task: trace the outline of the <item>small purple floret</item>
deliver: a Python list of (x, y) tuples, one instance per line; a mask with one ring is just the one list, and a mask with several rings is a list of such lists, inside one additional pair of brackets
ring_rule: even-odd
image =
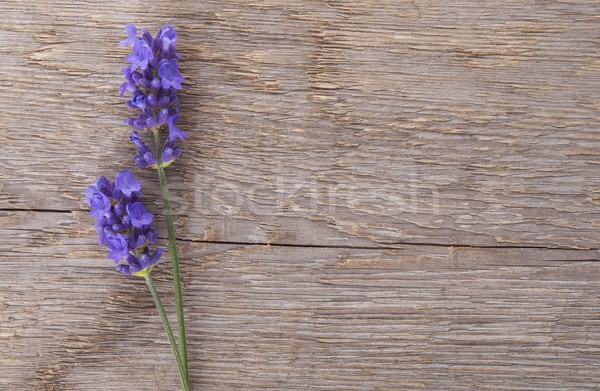
[(126, 257), (127, 264), (122, 264), (117, 266), (117, 270), (127, 275), (131, 275), (134, 273), (138, 273), (143, 270), (147, 270), (157, 264), (161, 257), (163, 252), (163, 248), (157, 248), (151, 255), (147, 247), (143, 252), (139, 257), (139, 258), (132, 254), (128, 254), (127, 259)]
[(128, 254), (128, 244), (126, 239), (120, 234), (116, 234), (107, 238), (107, 245), (109, 249), (109, 253), (108, 258), (113, 259), (117, 263), (124, 257)]
[(147, 97), (143, 92), (138, 89), (132, 94), (128, 102), (129, 106), (132, 108), (139, 108), (143, 110), (146, 109), (146, 105)]
[(146, 212), (144, 205), (140, 202), (136, 202), (126, 206), (127, 212), (131, 220), (131, 224), (135, 227), (141, 228), (145, 225), (151, 224), (153, 218), (153, 214)]
[(136, 42), (137, 38), (137, 32), (136, 28), (133, 24), (129, 24), (125, 26), (125, 30), (128, 37), (127, 39), (123, 40), (120, 42), (120, 46), (131, 46)]
[(142, 70), (146, 70), (150, 61), (154, 59), (154, 54), (148, 43), (143, 40), (139, 39), (134, 43), (132, 53), (126, 57), (126, 61), (132, 64), (131, 67), (131, 71), (135, 71), (138, 67)]
[(168, 136), (169, 141), (174, 141), (178, 138), (182, 140), (186, 137), (190, 137), (185, 133), (180, 129), (180, 128), (176, 126), (176, 122), (178, 121), (179, 117), (178, 115), (174, 115), (168, 118), (169, 136), (169, 138)]
[(168, 165), (174, 160), (179, 157), (181, 153), (181, 149), (180, 148), (175, 146), (173, 141), (167, 140), (161, 152), (161, 158), (164, 165)]
[(110, 200), (104, 194), (98, 193), (89, 199), (89, 204), (91, 208), (89, 215), (97, 217), (101, 217), (111, 209)]
[(157, 35), (157, 39), (161, 40), (162, 46), (162, 50), (167, 51), (172, 47), (174, 48), (175, 44), (177, 40), (177, 34), (175, 30), (172, 26), (167, 25), (167, 26), (162, 27)]
[(130, 135), (130, 140), (136, 144), (137, 148), (137, 154), (133, 160), (137, 165), (143, 167), (152, 166), (157, 164), (157, 159), (155, 155), (149, 147), (143, 142), (139, 136), (138, 132), (132, 131)]
[[(142, 182), (140, 181), (136, 181), (133, 175), (129, 170), (123, 170), (117, 174), (115, 182), (115, 187), (121, 191), (127, 196), (131, 196), (133, 192), (138, 192), (141, 190)], [(120, 211), (123, 208), (119, 208)]]
[(173, 88), (177, 90), (182, 88), (181, 84), (184, 80), (179, 71), (177, 61), (175, 58), (170, 60), (162, 60), (159, 65), (158, 71), (158, 75), (161, 79), (162, 83), (162, 87), (165, 89)]

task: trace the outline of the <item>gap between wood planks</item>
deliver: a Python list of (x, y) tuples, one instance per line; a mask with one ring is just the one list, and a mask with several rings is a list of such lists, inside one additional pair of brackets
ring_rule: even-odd
[[(565, 246), (514, 245), (482, 245), (458, 244), (435, 243), (421, 242), (396, 242), (388, 243), (376, 246), (331, 245), (304, 243), (295, 244), (289, 243), (277, 243), (257, 242), (206, 240), (192, 239), (177, 237), (176, 239), (182, 242), (251, 246), (268, 246), (287, 247), (310, 248), (335, 248), (365, 250), (398, 250), (398, 246), (421, 246), (444, 247), (481, 249), (535, 249), (558, 250), (581, 251), (592, 251), (596, 250), (600, 251), (600, 248), (591, 247), (581, 248), (573, 248)], [(71, 210), (57, 209), (33, 208), (29, 209), (23, 208), (0, 208), (0, 212), (27, 212), (50, 213), (58, 213), (87, 212), (85, 209), (75, 209)], [(600, 257), (598, 258), (588, 259), (579, 261), (593, 262), (600, 261)], [(162, 239), (166, 240), (169, 238), (162, 236), (158, 236)]]
[[(334, 245), (304, 244), (250, 242), (233, 241), (197, 240), (177, 237), (176, 240), (183, 242), (198, 243), (232, 245), (249, 246), (262, 246), (285, 247), (337, 249), (377, 250), (399, 250), (399, 247), (387, 246), (383, 245), (379, 246), (366, 246)], [(393, 245), (416, 246), (447, 247), (474, 249), (526, 249), (549, 250), (582, 251), (589, 251), (600, 250), (597, 248), (571, 248), (558, 246), (554, 247), (549, 246), (515, 245), (497, 245), (499, 246), (483, 245), (455, 244), (431, 243), (405, 242), (394, 242)], [(593, 258), (576, 260), (573, 262), (600, 262), (600, 255), (599, 258)], [(159, 238), (166, 240), (169, 238), (160, 236)], [(554, 261), (564, 261), (561, 258)]]

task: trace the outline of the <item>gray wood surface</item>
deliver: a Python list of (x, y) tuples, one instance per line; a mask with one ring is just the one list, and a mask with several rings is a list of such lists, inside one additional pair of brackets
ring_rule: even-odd
[[(6, 1), (0, 2), (0, 143), (0, 390), (176, 390), (178, 385), (176, 370), (155, 309), (142, 281), (118, 275), (96, 241), (81, 193), (99, 175), (114, 176), (123, 166), (134, 170), (127, 127), (120, 122), (129, 113), (117, 92), (126, 50), (117, 46), (127, 22), (152, 31), (169, 22), (178, 30), (185, 86), (181, 94), (181, 127), (191, 135), (178, 162), (168, 168), (181, 246), (193, 389), (442, 390), (591, 390), (600, 388), (600, 118), (600, 3), (589, 1), (526, 2), (516, 1), (185, 1), (154, 3), (130, 1)], [(160, 214), (159, 188), (154, 172), (134, 169), (145, 180), (145, 201)], [(173, 313), (168, 262), (154, 271), (169, 310)]]

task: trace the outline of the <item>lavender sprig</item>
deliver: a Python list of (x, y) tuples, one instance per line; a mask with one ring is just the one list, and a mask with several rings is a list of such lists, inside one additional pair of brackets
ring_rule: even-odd
[[(170, 253), (173, 269), (178, 326), (179, 346), (176, 341), (169, 321), (150, 274), (151, 270), (159, 261), (163, 252), (163, 248), (149, 249), (157, 242), (157, 234), (152, 224), (153, 216), (140, 200), (142, 182), (136, 180), (130, 171), (122, 169), (113, 182), (102, 176), (85, 191), (86, 201), (91, 208), (90, 215), (97, 217), (95, 225), (99, 244), (106, 245), (109, 251), (108, 257), (117, 264), (116, 269), (127, 275), (144, 277), (159, 313), (176, 361), (184, 391), (189, 391), (187, 355), (182, 296), (178, 256), (172, 215), (164, 168), (181, 155), (181, 149), (175, 145), (176, 140), (188, 137), (177, 125), (179, 109), (177, 94), (184, 79), (179, 72), (178, 63), (180, 55), (174, 51), (178, 35), (171, 26), (161, 27), (154, 39), (146, 30), (141, 30), (141, 36), (137, 37), (137, 30), (132, 24), (125, 27), (128, 37), (121, 42), (121, 46), (132, 46), (132, 52), (125, 58), (131, 65), (122, 69), (125, 80), (120, 89), (121, 96), (128, 90), (131, 94), (126, 104), (138, 113), (124, 122), (137, 129), (152, 131), (156, 149), (149, 148), (136, 131), (131, 130), (130, 139), (136, 146), (136, 154), (133, 160), (138, 166), (155, 168), (158, 172), (168, 229)], [(168, 136), (161, 148), (159, 131), (168, 128)]]
[[(138, 166), (155, 168), (158, 174), (169, 236), (169, 245), (173, 274), (177, 313), (179, 344), (179, 351), (187, 383), (188, 379), (188, 367), (182, 291), (177, 246), (166, 178), (164, 169), (180, 156), (182, 150), (174, 144), (178, 140), (183, 140), (189, 136), (177, 126), (180, 112), (177, 91), (183, 88), (181, 84), (184, 80), (179, 71), (178, 60), (182, 57), (175, 50), (177, 35), (172, 26), (162, 26), (154, 38), (147, 30), (141, 30), (139, 37), (136, 27), (128, 24), (125, 28), (128, 37), (119, 44), (123, 46), (131, 46), (131, 53), (125, 58), (130, 65), (122, 69), (125, 80), (120, 89), (121, 97), (127, 90), (131, 93), (126, 105), (136, 111), (136, 116), (125, 119), (125, 123), (138, 130), (152, 131), (155, 145), (154, 151), (144, 142), (136, 130), (131, 130), (130, 139), (136, 146), (136, 154), (133, 160)], [(161, 130), (168, 130), (166, 141), (161, 147)]]
[(131, 171), (123, 170), (117, 174), (114, 183), (103, 176), (99, 177), (95, 184), (88, 187), (85, 192), (86, 200), (91, 209), (89, 214), (97, 218), (95, 229), (99, 236), (98, 243), (107, 246), (109, 251), (108, 257), (117, 264), (116, 269), (124, 274), (133, 276), (144, 277), (154, 300), (173, 351), (181, 377), (184, 390), (189, 390), (186, 371), (167, 316), (159, 297), (150, 274), (151, 270), (159, 261), (164, 250), (160, 247), (151, 252), (149, 247), (155, 244), (158, 236), (152, 223), (153, 215), (146, 211), (144, 204), (140, 202), (142, 181), (136, 181)]

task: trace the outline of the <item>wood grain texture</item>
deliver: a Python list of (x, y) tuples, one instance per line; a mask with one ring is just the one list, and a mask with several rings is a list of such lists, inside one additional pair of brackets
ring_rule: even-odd
[[(543, 390), (594, 389), (599, 386), (597, 373), (600, 344), (600, 267), (597, 251), (533, 249), (484, 249), (413, 245), (387, 250), (217, 244), (181, 242), (192, 378), (195, 389), (404, 390), (538, 389)], [(12, 278), (0, 280), (2, 311), (0, 338), (10, 343), (0, 345), (0, 387), (4, 390), (176, 390), (177, 380), (171, 353), (143, 281), (118, 275), (95, 247), (91, 230), (83, 213), (49, 213), (21, 212), (0, 215), (0, 221), (18, 221), (11, 229), (2, 228), (0, 248), (11, 260), (3, 265), (3, 274)], [(171, 287), (166, 263), (154, 271), (161, 291), (167, 295)], [(167, 299), (168, 308), (173, 312), (173, 300)]]
[(598, 45), (598, 4), (590, 1), (546, 2), (360, 2), (182, 2), (152, 6), (148, 13), (140, 2), (32, 2), (25, 6), (11, 0), (0, 5), (9, 22), (1, 29), (3, 68), (0, 72), (0, 93), (7, 97), (0, 108), (1, 137), (6, 153), (0, 158), (1, 208), (74, 210), (84, 208), (80, 194), (94, 176), (116, 171), (115, 165), (128, 165), (134, 149), (120, 120), (129, 113), (117, 95), (125, 51), (116, 46), (128, 21), (153, 30), (165, 21), (173, 23), (181, 34), (182, 70), (187, 79), (182, 95), (182, 125), (192, 136), (176, 169), (169, 170), (183, 217), (180, 235), (191, 239), (269, 243), (378, 246), (405, 242), (476, 245), (523, 245), (599, 249), (600, 124), (598, 117), (600, 97), (600, 52)]
[[(111, 175), (132, 164), (133, 149), (121, 120), (129, 114), (117, 93), (126, 50), (117, 46), (127, 22), (151, 30), (170, 22), (180, 34), (181, 68), (186, 80), (180, 99), (182, 128), (193, 137), (182, 144), (183, 156), (168, 169), (183, 262), (194, 389), (441, 390), (592, 390), (600, 387), (597, 369), (600, 364), (600, 115), (600, 3), (589, 1), (294, 1), (176, 1), (0, 1), (0, 98), (0, 329), (0, 390), (176, 390), (176, 371), (151, 300), (142, 282), (117, 275), (97, 246), (81, 193), (99, 175)], [(160, 214), (159, 187), (153, 172), (137, 169), (151, 210)], [(167, 264), (156, 271), (161, 292), (170, 293)]]

